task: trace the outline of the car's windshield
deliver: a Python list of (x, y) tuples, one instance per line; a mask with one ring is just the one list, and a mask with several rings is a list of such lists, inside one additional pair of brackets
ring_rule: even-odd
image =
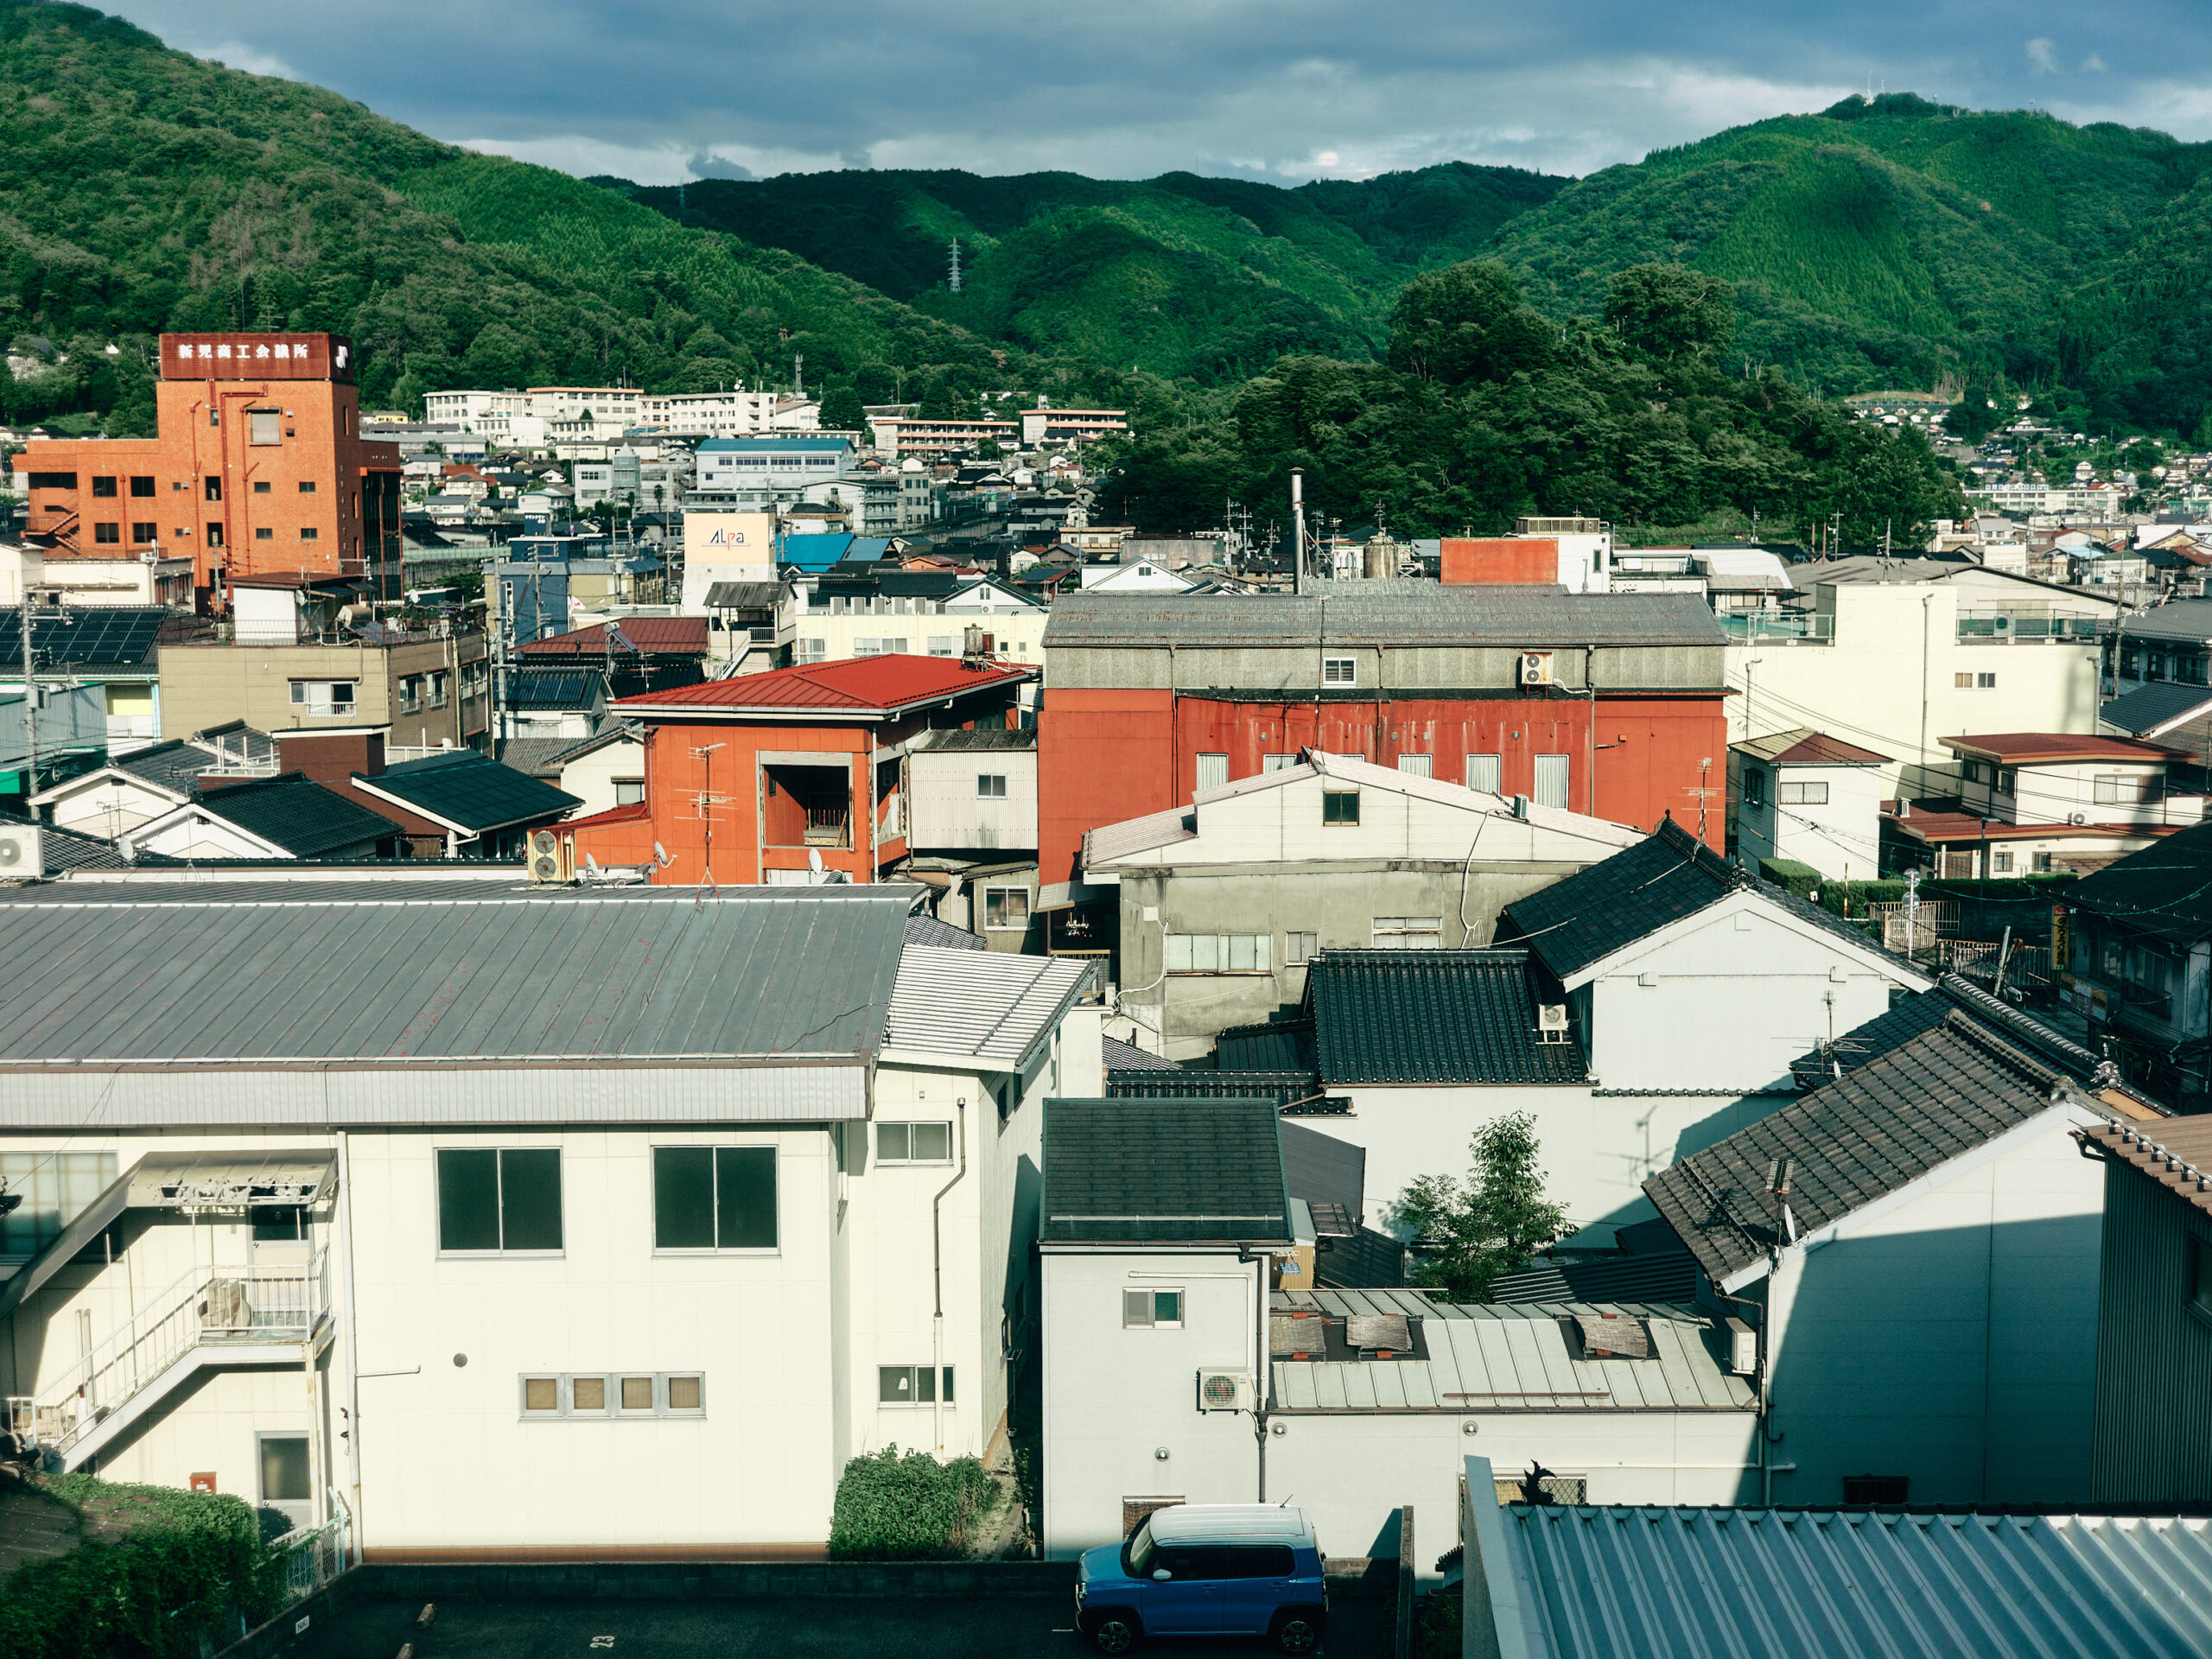
[(1150, 1522), (1148, 1516), (1132, 1534), (1123, 1548), (1123, 1565), (1125, 1572), (1131, 1577), (1148, 1577), (1156, 1548), (1151, 1534)]

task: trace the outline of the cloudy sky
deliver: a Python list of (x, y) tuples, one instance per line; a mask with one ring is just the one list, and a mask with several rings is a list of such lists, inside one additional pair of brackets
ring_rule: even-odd
[(2110, 0), (2088, 6), (2044, 0), (1556, 0), (1549, 5), (1486, 0), (383, 0), (372, 8), (247, 0), (106, 0), (107, 4), (180, 48), (242, 68), (319, 82), (441, 138), (582, 173), (616, 173), (648, 183), (845, 167), (944, 167), (999, 174), (1052, 168), (1129, 178), (1178, 168), (1298, 182), (1317, 176), (1357, 177), (1454, 158), (1577, 175), (1773, 113), (1815, 110), (1869, 86), (1984, 108), (2043, 107), (2072, 120), (2113, 120), (2212, 138), (2212, 39), (2202, 0)]

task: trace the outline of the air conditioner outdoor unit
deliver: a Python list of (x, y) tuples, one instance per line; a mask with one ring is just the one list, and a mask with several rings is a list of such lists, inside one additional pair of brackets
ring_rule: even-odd
[(1741, 1318), (1731, 1317), (1726, 1321), (1730, 1347), (1730, 1370), (1738, 1375), (1754, 1375), (1758, 1369), (1758, 1340), (1756, 1332)]
[(2068, 821), (2071, 825), (2078, 826), (2086, 825), (2088, 822), (2088, 815), (2082, 811), (2076, 811), (2069, 814)]
[(1537, 1033), (1541, 1042), (1559, 1043), (1567, 1040), (1569, 1028), (1567, 1006), (1563, 1004), (1539, 1004)]
[(1202, 1412), (1246, 1411), (1252, 1409), (1253, 1380), (1249, 1373), (1239, 1371), (1200, 1371), (1197, 1375), (1198, 1410)]
[(1554, 683), (1553, 666), (1553, 654), (1548, 652), (1530, 651), (1520, 653), (1518, 679), (1520, 684), (1548, 686)]
[(42, 874), (41, 831), (37, 825), (17, 823), (0, 826), (0, 881), (16, 880), (35, 880)]
[(564, 882), (568, 876), (561, 839), (552, 829), (540, 829), (531, 831), (529, 839), (528, 863), (531, 880), (537, 884), (559, 884)]

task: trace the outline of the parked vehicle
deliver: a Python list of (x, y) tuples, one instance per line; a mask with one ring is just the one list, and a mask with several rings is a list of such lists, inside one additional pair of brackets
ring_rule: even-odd
[(1080, 1558), (1076, 1590), (1077, 1626), (1105, 1655), (1126, 1654), (1147, 1636), (1231, 1635), (1269, 1637), (1285, 1654), (1309, 1655), (1318, 1643), (1327, 1614), (1322, 1554), (1309, 1517), (1301, 1510), (1260, 1504), (1172, 1505), (1150, 1513), (1122, 1544), (1089, 1550)]

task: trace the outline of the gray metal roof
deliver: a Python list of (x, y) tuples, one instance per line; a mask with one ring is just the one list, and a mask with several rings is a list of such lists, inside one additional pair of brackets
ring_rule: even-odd
[(237, 1066), (625, 1065), (866, 1054), (880, 1042), (911, 900), (906, 890), (751, 890), (705, 899), (690, 891), (484, 893), (431, 899), (420, 887), (92, 887), (68, 884), (0, 896), (0, 958), (39, 965), (0, 1001), (0, 1072), (183, 1063)]
[[(1854, 1513), (1520, 1505), (1478, 1512), (1468, 1570), (1484, 1574), (1503, 1659), (2196, 1659), (2212, 1649), (2212, 1523), (2201, 1519)], [(1487, 1459), (1470, 1459), (1471, 1487), (1485, 1479)]]
[(2157, 607), (2143, 613), (2115, 617), (2107, 626), (2125, 639), (2152, 639), (2202, 643), (2212, 640), (2212, 599), (2185, 599)]
[(1101, 964), (1090, 959), (1041, 957), (923, 944), (907, 944), (898, 967), (883, 1047), (978, 1062), (991, 1070), (1019, 1070), (1096, 976)]
[(1719, 623), (1700, 598), (1688, 594), (1572, 594), (1554, 588), (1393, 584), (1381, 589), (1319, 596), (1070, 593), (1053, 603), (1044, 648), (1150, 645), (1260, 645), (1404, 644), (1521, 648), (1552, 645), (1723, 645), (1726, 640)]
[[(1280, 1292), (1271, 1303), (1277, 1317), (1305, 1311), (1332, 1319), (1378, 1314), (1409, 1315), (1418, 1321), (1428, 1357), (1424, 1360), (1276, 1360), (1272, 1363), (1275, 1409), (1286, 1411), (1403, 1411), (1457, 1414), (1603, 1411), (1751, 1411), (1757, 1402), (1750, 1380), (1720, 1370), (1706, 1338), (1713, 1320), (1689, 1307), (1651, 1304), (1533, 1303), (1515, 1305), (1446, 1305), (1408, 1290)], [(1641, 1319), (1649, 1328), (1655, 1358), (1578, 1359), (1563, 1324), (1584, 1314)]]
[(2199, 714), (2212, 703), (2212, 688), (2168, 682), (2145, 684), (2102, 704), (2098, 716), (2102, 723), (2141, 739), (2177, 721)]

